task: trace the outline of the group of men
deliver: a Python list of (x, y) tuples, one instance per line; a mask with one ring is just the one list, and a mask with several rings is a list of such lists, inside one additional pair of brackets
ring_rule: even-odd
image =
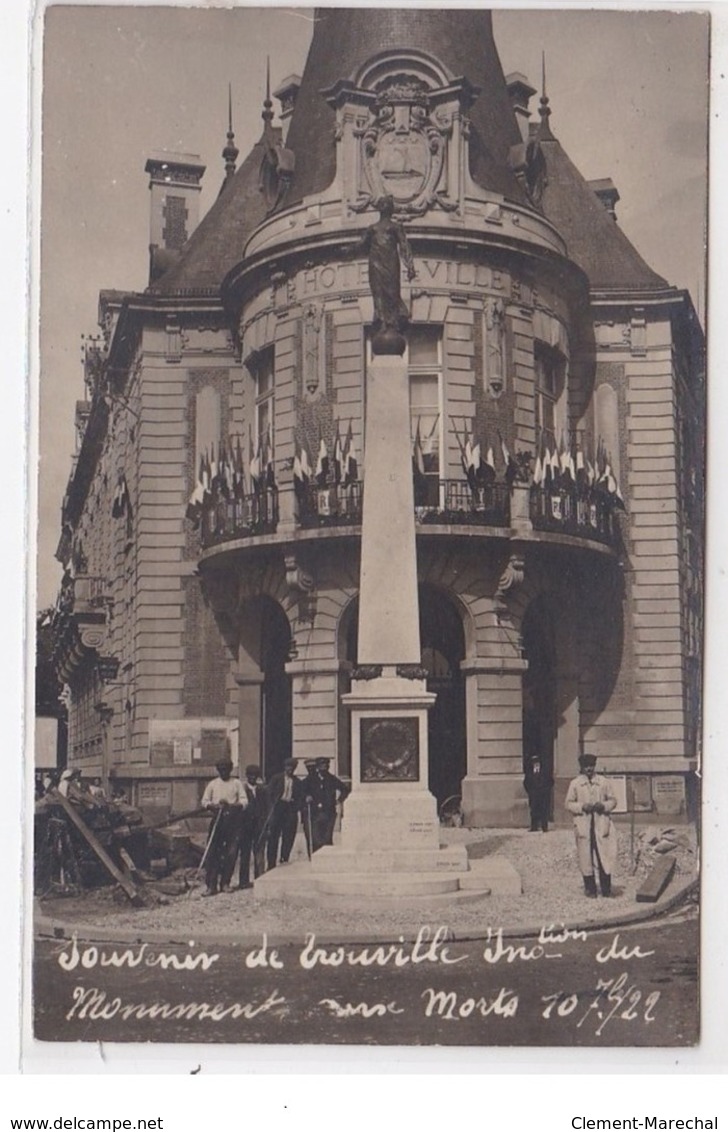
[[(610, 815), (617, 805), (617, 799), (609, 779), (596, 774), (596, 759), (594, 755), (584, 754), (579, 757), (580, 774), (571, 781), (565, 799), (565, 807), (573, 815), (578, 864), (583, 878), (585, 894), (591, 898), (597, 897), (596, 875), (599, 875), (599, 887), (603, 897), (612, 896), (611, 879), (617, 856), (617, 833)], [(531, 821), (530, 830), (547, 832), (553, 783), (553, 778), (538, 755), (533, 755), (528, 759), (524, 779), (524, 786), (528, 795)]]
[(231, 891), (237, 866), (237, 889), (252, 888), (251, 866), (254, 880), (266, 870), (289, 861), (300, 819), (302, 823), (309, 857), (322, 846), (332, 844), (338, 806), (348, 794), (350, 788), (329, 771), (329, 758), (303, 760), (307, 772), (305, 778), (296, 774), (298, 760), (292, 758), (285, 761), (283, 771), (273, 775), (267, 785), (263, 780), (260, 767), (255, 764), (247, 765), (243, 779), (232, 777), (233, 763), (228, 757), (216, 764), (217, 777), (208, 784), (202, 797), (202, 807), (213, 813), (204, 856), (205, 896)]

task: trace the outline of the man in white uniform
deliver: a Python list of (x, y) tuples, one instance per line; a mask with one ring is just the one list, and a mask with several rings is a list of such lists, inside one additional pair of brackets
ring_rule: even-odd
[(611, 878), (617, 856), (617, 839), (616, 830), (610, 815), (618, 803), (609, 780), (595, 773), (596, 757), (592, 755), (583, 755), (578, 758), (581, 773), (570, 782), (565, 801), (566, 808), (573, 814), (578, 864), (583, 876), (586, 896), (593, 898), (597, 896), (595, 865), (598, 871), (602, 896), (611, 897)]

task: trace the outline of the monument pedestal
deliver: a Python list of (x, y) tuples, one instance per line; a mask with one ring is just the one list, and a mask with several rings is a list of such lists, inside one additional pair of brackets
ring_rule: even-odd
[(352, 759), (352, 790), (345, 802), (339, 843), (318, 849), (311, 862), (271, 871), (255, 882), (256, 895), (318, 896), (396, 902), (471, 899), (491, 893), (481, 868), (470, 871), (464, 844), (441, 848), (436, 800), (428, 789), (428, 712), (437, 697), (426, 689), (426, 675), (421, 666), (408, 369), (404, 359), (389, 355), (374, 358), (367, 375), (366, 439), (359, 608), (358, 665), (353, 674), (352, 689), (342, 700), (351, 713)]

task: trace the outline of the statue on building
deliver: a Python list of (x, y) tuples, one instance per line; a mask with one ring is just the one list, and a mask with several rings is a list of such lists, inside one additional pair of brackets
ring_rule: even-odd
[(392, 195), (386, 195), (376, 203), (381, 217), (365, 231), (360, 242), (356, 245), (355, 252), (368, 252), (369, 283), (374, 303), (374, 334), (372, 340), (372, 350), (374, 354), (403, 354), (406, 346), (404, 335), (409, 322), (409, 312), (401, 296), (401, 264), (404, 260), (409, 281), (416, 275), (411, 250), (403, 226), (393, 218), (395, 204)]

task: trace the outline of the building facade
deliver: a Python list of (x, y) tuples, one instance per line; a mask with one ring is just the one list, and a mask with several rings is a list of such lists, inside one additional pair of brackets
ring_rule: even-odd
[(653, 272), (618, 227), (612, 181), (586, 182), (555, 137), (545, 96), (535, 123), (528, 111), (534, 91), (522, 74), (504, 77), (486, 11), (322, 9), (302, 78), (291, 76), (278, 88), (281, 127), (274, 127), (271, 98), (264, 103), (262, 137), (238, 169), (231, 130), (221, 195), (198, 225), (195, 212), (202, 167), (193, 155), (155, 155), (147, 164), (152, 189), (150, 284), (144, 294), (101, 292), (100, 337), (85, 354), (88, 397), (77, 409), (79, 444), (63, 507), (59, 556), (67, 569), (55, 621), (57, 671), (70, 690), (68, 763), (119, 782), (150, 813), (189, 810), (221, 752), (275, 773), (287, 757), (331, 756), (339, 775), (350, 769), (349, 721), (341, 702), (357, 664), (357, 594), (366, 443), (363, 427), (373, 308), (361, 238), (388, 194), (407, 233), (417, 275), (402, 285), (411, 320), (407, 348), (417, 535), (422, 664), (437, 698), (429, 720), (429, 783), (440, 804), (459, 796), (469, 825), (519, 825), (525, 820), (524, 759), (537, 751), (553, 770), (559, 800), (581, 752), (597, 754), (601, 770), (625, 777), (627, 805), (645, 810), (683, 794), (699, 753), (703, 548), (704, 342), (690, 298)]

